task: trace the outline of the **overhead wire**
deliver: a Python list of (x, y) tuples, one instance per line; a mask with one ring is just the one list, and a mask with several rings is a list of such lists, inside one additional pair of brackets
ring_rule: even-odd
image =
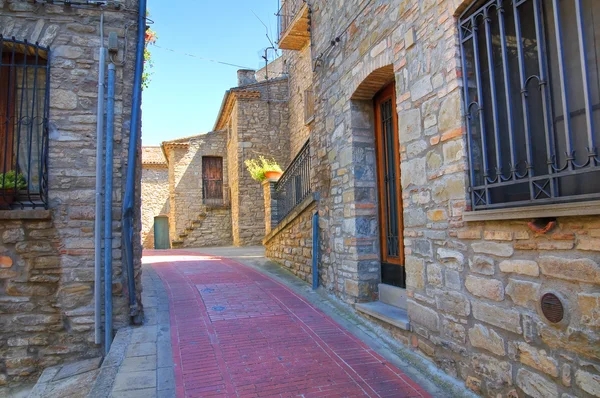
[(231, 63), (204, 57), (197, 55), (165, 47), (155, 44), (151, 46), (154, 47), (159, 48), (170, 52), (179, 54), (198, 59), (209, 62), (211, 62), (228, 66), (246, 69), (256, 69), (249, 67), (245, 66)]

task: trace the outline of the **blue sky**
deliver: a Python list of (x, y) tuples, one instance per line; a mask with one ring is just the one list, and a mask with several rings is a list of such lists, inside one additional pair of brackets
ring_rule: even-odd
[(277, 0), (225, 0), (217, 1), (181, 0), (177, 1), (149, 0), (151, 19), (155, 22), (152, 27), (158, 35), (157, 47), (151, 48), (154, 65), (150, 87), (143, 92), (143, 145), (158, 145), (163, 141), (210, 131), (214, 125), (225, 91), (237, 85), (237, 68), (206, 61), (181, 54), (186, 53), (256, 69), (264, 65), (258, 53), (270, 45), (265, 35), (266, 29), (254, 15), (252, 11), (270, 28), (271, 39), (275, 41), (277, 33), (276, 24)]

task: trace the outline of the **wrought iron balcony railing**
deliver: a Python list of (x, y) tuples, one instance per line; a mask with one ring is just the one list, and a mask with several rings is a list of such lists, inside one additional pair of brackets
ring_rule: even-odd
[(275, 197), (277, 209), (277, 223), (281, 222), (291, 211), (312, 193), (312, 188), (310, 180), (310, 148), (309, 141), (307, 141), (275, 186)]

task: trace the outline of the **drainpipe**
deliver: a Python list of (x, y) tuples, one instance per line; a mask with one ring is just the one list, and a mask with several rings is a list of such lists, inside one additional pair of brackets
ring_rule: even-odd
[(122, 216), (124, 243), (126, 258), (126, 267), (128, 278), (128, 285), (130, 309), (130, 315), (133, 319), (133, 323), (140, 323), (135, 284), (135, 278), (133, 260), (133, 226), (135, 187), (136, 161), (137, 145), (139, 138), (141, 119), (140, 121), (142, 79), (144, 59), (146, 24), (147, 0), (139, 0), (138, 31), (134, 80), (128, 154), (126, 185)]
[(318, 274), (318, 265), (319, 243), (318, 229), (319, 219), (319, 215), (317, 210), (313, 216), (313, 221), (312, 219), (313, 224), (312, 255), (312, 277), (313, 275), (312, 286), (313, 290), (318, 288), (319, 275)]
[(101, 246), (102, 236), (102, 189), (103, 187), (102, 174), (104, 119), (104, 98), (105, 88), (104, 84), (105, 76), (105, 62), (104, 33), (103, 28), (104, 18), (104, 14), (101, 14), (100, 27), (99, 73), (98, 82), (97, 128), (96, 157), (95, 220), (94, 242), (95, 252), (95, 257), (94, 272), (95, 270), (94, 285), (95, 319), (95, 344), (102, 344), (101, 321), (102, 301), (102, 267), (101, 260), (102, 250)]
[(108, 67), (108, 84), (107, 107), (106, 134), (105, 190), (104, 207), (105, 216), (104, 219), (104, 260), (105, 264), (104, 273), (105, 307), (105, 353), (108, 355), (113, 337), (113, 330), (112, 313), (113, 309), (112, 296), (112, 237), (113, 173), (114, 120), (115, 86), (115, 65), (111, 62)]

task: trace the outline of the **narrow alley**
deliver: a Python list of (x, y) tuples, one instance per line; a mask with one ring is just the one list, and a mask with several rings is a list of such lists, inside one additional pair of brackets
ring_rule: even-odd
[[(239, 397), (351, 397), (366, 396), (389, 397), (425, 397), (432, 396), (405, 374), (302, 297), (283, 284), (248, 266), (227, 258), (201, 254), (193, 251), (146, 251), (144, 258), (145, 267), (151, 266), (163, 282), (167, 292), (169, 303), (172, 351), (177, 396), (196, 397), (208, 396)], [(137, 388), (133, 382), (128, 388)]]

